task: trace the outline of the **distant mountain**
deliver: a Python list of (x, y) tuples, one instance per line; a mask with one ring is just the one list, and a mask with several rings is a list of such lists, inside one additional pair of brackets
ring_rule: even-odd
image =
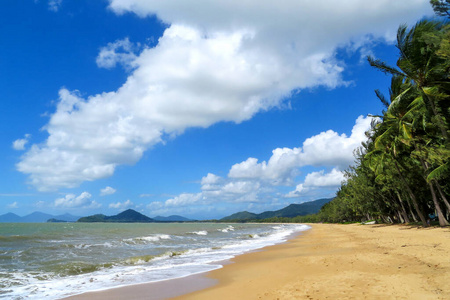
[(19, 216), (15, 214), (10, 212), (11, 213), (5, 213), (7, 214), (0, 215), (0, 222), (8, 222), (12, 223), (16, 222), (20, 222), (19, 219), (20, 221), (22, 217)]
[(38, 223), (45, 222), (49, 219), (55, 217), (51, 215), (41, 212), (34, 212), (30, 214), (23, 217), (22, 218), (22, 222), (29, 223)]
[(228, 221), (235, 220), (245, 221), (258, 219), (258, 215), (256, 214), (245, 211), (241, 212), (235, 213), (229, 216), (225, 217), (220, 220), (224, 221)]
[(66, 213), (66, 214), (54, 216), (53, 218), (59, 220), (69, 222), (75, 222), (81, 217), (79, 216), (74, 216), (68, 213)]
[(157, 216), (153, 218), (155, 221), (166, 222), (184, 222), (195, 221), (191, 219), (190, 219), (177, 215), (170, 215), (172, 216), (165, 217), (161, 216)]
[(102, 214), (98, 214), (86, 217), (83, 217), (78, 220), (78, 222), (106, 222), (129, 223), (143, 223), (154, 222), (156, 221), (132, 209), (128, 209), (116, 215), (112, 216), (107, 216)]
[(74, 222), (80, 218), (67, 213), (63, 215), (56, 216), (40, 212), (34, 212), (32, 213), (25, 216), (21, 217), (13, 213), (8, 213), (0, 216), (0, 222), (23, 223), (39, 223), (46, 222), (50, 219), (55, 219), (67, 222)]
[(293, 217), (300, 216), (317, 213), (323, 205), (331, 201), (334, 198), (325, 198), (299, 204), (292, 204), (282, 209), (275, 211), (268, 211), (258, 214), (251, 213), (246, 211), (236, 213), (221, 219), (221, 221), (246, 221), (253, 220), (270, 218), (275, 217)]

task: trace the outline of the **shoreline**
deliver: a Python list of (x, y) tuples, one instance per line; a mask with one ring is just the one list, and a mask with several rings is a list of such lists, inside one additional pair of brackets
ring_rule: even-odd
[(210, 272), (162, 282), (141, 284), (76, 295), (65, 299), (166, 299), (172, 297), (176, 299), (306, 299), (358, 298), (369, 299), (450, 299), (450, 257), (447, 252), (450, 247), (450, 228), (418, 228), (406, 225), (365, 225), (307, 224), (313, 228), (300, 233), (286, 242), (237, 256), (221, 268)]
[[(231, 258), (226, 258), (209, 263), (211, 267), (209, 270), (201, 271), (187, 275), (183, 275), (179, 277), (164, 279), (156, 281), (133, 283), (117, 286), (103, 288), (95, 290), (87, 291), (62, 297), (57, 299), (89, 299), (124, 299), (128, 300), (135, 299), (146, 299), (153, 300), (166, 299), (179, 296), (190, 293), (194, 291), (201, 290), (217, 284), (217, 280), (211, 279), (205, 275), (211, 272), (220, 269), (229, 264), (232, 264), (235, 257), (238, 256), (261, 251), (266, 248), (281, 244), (287, 243), (291, 239), (312, 228), (303, 224), (286, 224), (289, 225), (294, 225), (298, 227), (296, 231), (292, 232), (274, 244), (270, 243), (260, 248), (246, 250), (246, 252), (238, 254)], [(284, 225), (280, 223), (268, 223), (265, 225)], [(250, 224), (261, 225), (258, 223), (247, 223)]]

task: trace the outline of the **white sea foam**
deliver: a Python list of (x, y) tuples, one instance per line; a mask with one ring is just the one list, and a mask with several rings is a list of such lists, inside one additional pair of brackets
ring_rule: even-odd
[(203, 230), (199, 231), (189, 232), (192, 234), (204, 236), (208, 235), (208, 232), (206, 230)]
[(135, 238), (131, 238), (123, 239), (123, 242), (130, 244), (139, 244), (151, 242), (157, 242), (163, 240), (167, 240), (171, 239), (171, 236), (166, 234), (156, 234), (158, 235), (144, 236)]
[(218, 231), (220, 231), (224, 233), (226, 233), (230, 231), (234, 231), (236, 229), (232, 226), (230, 225), (227, 227), (222, 229), (218, 229)]
[[(61, 277), (57, 274), (36, 273), (32, 276), (21, 272), (13, 272), (8, 274), (8, 282), (22, 282), (22, 284), (11, 286), (0, 292), (0, 298), (9, 299), (57, 299), (87, 291), (107, 289), (114, 287), (147, 282), (152, 282), (182, 277), (194, 274), (210, 271), (221, 267), (220, 262), (234, 257), (243, 253), (285, 241), (292, 233), (309, 229), (306, 225), (261, 226), (240, 225), (230, 226), (223, 228), (214, 228), (212, 232), (217, 232), (216, 236), (212, 233), (206, 238), (208, 230), (190, 231), (188, 233), (206, 237), (199, 240), (194, 240), (182, 235), (175, 238), (170, 234), (155, 234), (133, 238), (129, 240), (146, 242), (139, 244), (127, 243), (126, 247), (140, 247), (138, 248), (125, 248), (126, 251), (153, 251), (156, 242), (166, 248), (173, 249), (154, 256), (150, 255), (137, 256), (121, 262), (119, 261), (107, 267), (102, 267), (96, 271), (77, 275)], [(99, 243), (107, 248), (114, 241)], [(228, 235), (218, 234), (224, 230), (225, 228)], [(77, 251), (83, 250), (73, 249)]]

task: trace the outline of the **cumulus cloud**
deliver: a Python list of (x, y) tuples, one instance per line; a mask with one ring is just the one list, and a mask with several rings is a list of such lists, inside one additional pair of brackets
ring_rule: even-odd
[(175, 207), (192, 205), (198, 203), (201, 199), (202, 201), (202, 194), (200, 193), (194, 194), (188, 193), (184, 193), (172, 198), (165, 201), (165, 206), (170, 207)]
[(135, 45), (129, 41), (129, 38), (124, 38), (126, 39), (118, 40), (112, 43), (108, 43), (107, 46), (101, 48), (96, 60), (97, 66), (103, 68), (110, 69), (114, 67), (119, 63), (127, 69), (131, 69), (133, 66), (133, 62), (137, 57), (134, 51), (138, 50), (140, 46), (139, 44)]
[[(354, 163), (353, 151), (368, 139), (364, 133), (370, 129), (373, 118), (360, 116), (355, 122), (350, 136), (330, 130), (320, 133), (305, 140), (301, 147), (289, 148), (278, 148), (272, 151), (272, 155), (269, 160), (260, 162), (255, 158), (250, 158), (240, 163), (234, 164), (225, 178), (209, 173), (201, 179), (200, 193), (189, 194), (185, 193), (164, 202), (153, 202), (147, 207), (153, 211), (166, 212), (175, 208), (179, 209), (199, 207), (206, 204), (224, 205), (229, 204), (256, 204), (266, 208), (278, 203), (279, 200), (308, 196), (329, 197), (345, 179), (342, 171)], [(315, 166), (323, 169), (307, 174), (302, 182), (298, 182), (297, 177), (305, 166)], [(283, 187), (296, 186), (294, 190), (287, 193), (283, 192)], [(326, 173), (325, 169), (332, 170)], [(288, 204), (283, 202), (282, 206)]]
[(31, 135), (26, 133), (23, 139), (18, 139), (14, 141), (12, 145), (13, 149), (18, 150), (18, 151), (25, 150), (25, 147), (31, 137)]
[(65, 197), (56, 199), (54, 203), (55, 207), (70, 208), (98, 208), (102, 205), (93, 200), (91, 200), (92, 195), (88, 192), (84, 192), (77, 196), (74, 194), (67, 194)]
[(100, 190), (100, 196), (112, 195), (112, 193), (113, 195), (116, 191), (117, 190), (109, 186), (106, 187)]
[(311, 191), (326, 188), (335, 190), (336, 188), (340, 186), (343, 181), (345, 181), (344, 173), (335, 168), (333, 168), (328, 174), (323, 170), (318, 171), (307, 174), (303, 183), (298, 184), (294, 190), (285, 195), (286, 198), (296, 198), (302, 196)]
[[(168, 1), (110, 0), (110, 9), (118, 14), (132, 12), (142, 17), (155, 15), (168, 26), (154, 48), (145, 48), (137, 55), (128, 39), (116, 41), (101, 49), (97, 61), (100, 67), (111, 67), (118, 63), (132, 66), (133, 70), (124, 84), (116, 91), (102, 93), (84, 98), (78, 92), (61, 89), (57, 108), (46, 127), (49, 136), (44, 143), (33, 145), (16, 166), (19, 171), (29, 175), (29, 183), (42, 191), (77, 186), (81, 183), (111, 176), (118, 165), (137, 163), (147, 149), (163, 140), (166, 135), (176, 135), (191, 127), (206, 127), (221, 121), (241, 122), (250, 119), (257, 113), (279, 106), (296, 90), (320, 86), (331, 88), (344, 84), (342, 78), (343, 64), (335, 58), (336, 49), (371, 37), (384, 38), (401, 23), (416, 19), (430, 9), (427, 0), (387, 1), (348, 0), (343, 2), (325, 0), (309, 1), (205, 1), (189, 2), (178, 0)], [(280, 170), (258, 164), (254, 159), (247, 162), (248, 168), (256, 174), (232, 172), (238, 176), (257, 177), (262, 175), (281, 180), (280, 185), (296, 174), (284, 173), (288, 169), (281, 166), (281, 162), (291, 165), (289, 158), (296, 158), (295, 149), (277, 149), (272, 158), (279, 160)], [(323, 135), (323, 139), (332, 139), (331, 132)]]
[(301, 196), (304, 192), (308, 191), (308, 188), (305, 188), (303, 184), (298, 184), (295, 189), (296, 190), (290, 191), (287, 195), (286, 193), (285, 198), (297, 198)]
[(345, 180), (343, 172), (339, 171), (335, 168), (333, 168), (331, 172), (324, 174), (324, 170), (307, 174), (304, 183), (305, 186), (320, 187), (335, 187), (340, 186), (343, 181)]
[(373, 118), (360, 116), (356, 121), (350, 136), (343, 134), (339, 134), (331, 129), (309, 138), (304, 141), (302, 147), (294, 148), (278, 148), (272, 151), (272, 155), (269, 160), (260, 162), (255, 158), (250, 158), (243, 162), (233, 165), (229, 172), (228, 177), (233, 178), (239, 178), (256, 179), (269, 181), (274, 185), (291, 184), (295, 178), (299, 174), (298, 168), (309, 165), (312, 166), (330, 166), (342, 170), (352, 164), (354, 159), (353, 154), (354, 149), (361, 145), (361, 142), (366, 140), (365, 131), (369, 130)]
[(134, 203), (128, 199), (129, 200), (123, 201), (125, 202), (121, 202), (113, 203), (109, 204), (109, 208), (113, 208), (121, 210), (124, 210), (133, 206), (134, 206)]

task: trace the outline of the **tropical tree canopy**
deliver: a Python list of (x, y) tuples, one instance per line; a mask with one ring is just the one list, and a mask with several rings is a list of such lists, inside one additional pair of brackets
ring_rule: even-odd
[[(398, 223), (418, 222), (427, 227), (434, 219), (442, 226), (449, 226), (450, 208), (449, 200), (450, 190), (450, 145), (449, 141), (450, 97), (450, 26), (443, 18), (434, 20), (421, 20), (409, 29), (406, 25), (399, 26), (396, 46), (399, 52), (396, 66), (391, 66), (381, 60), (368, 57), (370, 65), (392, 77), (388, 97), (377, 90), (375, 94), (385, 107), (377, 121), (373, 122), (371, 131), (367, 132), (368, 142), (363, 144), (355, 153), (357, 164), (346, 172), (346, 180), (339, 189), (335, 199), (323, 207), (318, 216), (318, 220), (331, 222), (360, 221), (375, 219), (385, 222)], [(432, 0), (431, 3), (437, 15), (449, 17), (450, 0)]]

